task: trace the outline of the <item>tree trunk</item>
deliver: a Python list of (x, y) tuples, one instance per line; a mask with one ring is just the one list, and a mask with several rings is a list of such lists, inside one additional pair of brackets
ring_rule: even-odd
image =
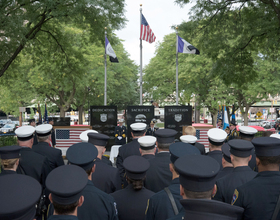
[(244, 126), (248, 126), (248, 118), (249, 106), (246, 106), (245, 108), (245, 112), (243, 113), (242, 114), (244, 121)]
[(65, 111), (63, 107), (60, 107), (60, 117), (65, 117)]
[(79, 106), (78, 109), (78, 113), (79, 111), (78, 115), (79, 113), (78, 120), (79, 124), (83, 124), (83, 115), (84, 111), (83, 110), (83, 106)]
[(217, 122), (216, 124), (217, 120), (217, 115), (218, 115), (216, 112), (215, 114), (211, 114), (212, 116), (212, 124), (214, 128), (217, 126)]
[(196, 100), (195, 105), (195, 121), (194, 119), (195, 123), (200, 123), (200, 109), (198, 107), (198, 103)]

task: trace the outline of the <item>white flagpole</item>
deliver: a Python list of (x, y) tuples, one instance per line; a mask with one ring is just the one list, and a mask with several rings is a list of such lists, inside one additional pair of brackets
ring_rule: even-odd
[(105, 57), (104, 55), (105, 61), (105, 78), (104, 85), (105, 83), (104, 88), (104, 106), (108, 105), (107, 104), (107, 61), (106, 46), (106, 39), (107, 33), (106, 29), (107, 29), (105, 26)]
[[(140, 37), (140, 105), (142, 105), (142, 40)], [(142, 13), (142, 4), (140, 4), (140, 32), (141, 34), (141, 29)]]
[(176, 105), (178, 105), (178, 27), (176, 27)]

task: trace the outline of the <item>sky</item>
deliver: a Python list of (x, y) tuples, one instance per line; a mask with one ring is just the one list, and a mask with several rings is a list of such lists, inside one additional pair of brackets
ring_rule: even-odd
[(123, 43), (126, 51), (130, 54), (130, 58), (135, 61), (136, 65), (140, 65), (140, 39), (139, 41), (140, 33), (140, 4), (142, 4), (142, 12), (146, 19), (149, 25), (156, 37), (156, 41), (151, 44), (145, 41), (142, 42), (143, 67), (148, 64), (151, 58), (155, 56), (155, 49), (156, 43), (163, 41), (164, 36), (174, 32), (175, 31), (170, 28), (174, 25), (178, 25), (184, 21), (189, 21), (189, 12), (192, 4), (185, 5), (184, 7), (180, 7), (179, 5), (175, 4), (174, 0), (126, 0), (125, 15), (127, 20), (126, 26), (122, 29), (115, 32), (118, 37), (123, 40)]

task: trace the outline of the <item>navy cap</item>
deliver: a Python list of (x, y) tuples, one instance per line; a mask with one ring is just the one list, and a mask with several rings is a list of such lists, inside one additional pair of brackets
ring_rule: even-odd
[(230, 147), (230, 153), (235, 156), (238, 157), (243, 157), (241, 158), (250, 157), (248, 156), (252, 155), (252, 149), (254, 148), (253, 144), (249, 141), (238, 139), (232, 139), (234, 140), (230, 140), (228, 143)]
[(230, 123), (230, 125), (232, 125), (236, 126), (237, 124), (235, 120), (232, 120)]
[(204, 192), (213, 189), (215, 182), (215, 178), (218, 173), (220, 169), (220, 164), (214, 159), (210, 157), (203, 155), (186, 155), (177, 159), (174, 164), (176, 169), (180, 176), (179, 177), (180, 184), (187, 190), (195, 192)]
[(123, 165), (126, 171), (127, 176), (130, 178), (136, 180), (145, 178), (146, 172), (150, 166), (150, 164), (147, 159), (144, 158), (140, 156), (133, 155), (128, 157), (124, 160)]
[(14, 146), (8, 146), (0, 147), (0, 158), (3, 159), (9, 159), (20, 158), (20, 153), (21, 147), (17, 145), (12, 145)]
[(280, 154), (280, 139), (271, 137), (258, 137), (260, 138), (255, 138), (252, 140), (252, 144), (255, 146), (255, 150), (256, 156), (267, 156), (265, 157), (279, 156)]
[(64, 165), (58, 167), (51, 171), (47, 177), (46, 182), (46, 186), (48, 190), (52, 193), (52, 199), (57, 203), (63, 205), (69, 205), (74, 203), (78, 201), (78, 200), (82, 194), (82, 191), (85, 187), (88, 181), (88, 178), (86, 173), (81, 167), (74, 165)]
[(175, 139), (175, 137), (178, 132), (172, 129), (160, 129), (156, 131), (154, 132), (156, 133), (154, 133), (157, 138), (157, 142), (160, 143), (173, 143)]
[(93, 144), (89, 143), (77, 143), (69, 147), (66, 153), (66, 156), (70, 164), (72, 164), (77, 165), (81, 167), (85, 170), (87, 170), (93, 167), (98, 154), (98, 150), (97, 149)]
[(230, 153), (231, 155), (230, 151), (230, 147), (228, 143), (226, 143), (222, 145), (222, 151), (223, 157), (227, 162), (231, 163)]
[(40, 183), (32, 177), (25, 175), (19, 174), (14, 175), (5, 175), (1, 177), (0, 186), (0, 220), (28, 220), (33, 219), (36, 213), (36, 206), (35, 206), (39, 199), (41, 194), (42, 189)]
[(91, 133), (93, 132), (87, 134), (89, 139), (88, 140), (89, 143), (99, 146), (106, 146), (108, 141), (110, 137), (106, 135), (98, 133)]
[(187, 155), (201, 155), (200, 151), (194, 146), (190, 144), (181, 142), (177, 142), (172, 144), (169, 146), (170, 155), (171, 153), (170, 158), (171, 162), (174, 164), (177, 159), (182, 156)]

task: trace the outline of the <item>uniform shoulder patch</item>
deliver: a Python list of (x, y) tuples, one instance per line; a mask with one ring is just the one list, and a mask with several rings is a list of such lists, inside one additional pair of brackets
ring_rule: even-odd
[(236, 190), (238, 189), (235, 189), (232, 200), (231, 205), (233, 205), (238, 198), (239, 194), (240, 193)]

